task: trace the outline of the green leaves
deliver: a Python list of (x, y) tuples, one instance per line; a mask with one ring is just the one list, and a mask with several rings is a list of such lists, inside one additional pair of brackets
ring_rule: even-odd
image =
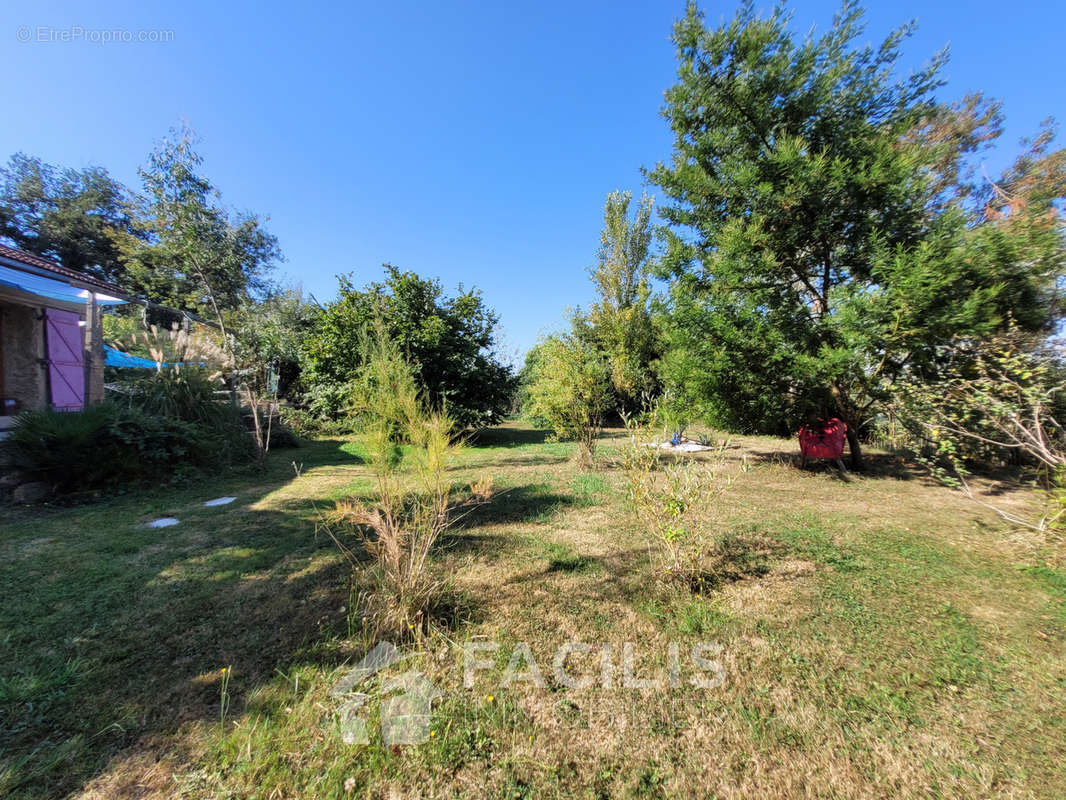
[(386, 264), (387, 280), (357, 290), (348, 278), (340, 277), (340, 297), (323, 311), (304, 347), (307, 366), (302, 379), (310, 393), (316, 413), (334, 417), (343, 414), (346, 391), (337, 391), (358, 379), (366, 365), (366, 353), (360, 342), (360, 333), (380, 315), (387, 333), (414, 367), (416, 382), (434, 408), (445, 407), (461, 428), (478, 427), (494, 422), (509, 410), (515, 382), (511, 369), (500, 361), (497, 353), (498, 317), (484, 302), (478, 290), (461, 290), (456, 297), (445, 297), (440, 282)]
[(62, 169), (45, 163), (38, 158), (17, 152), (0, 171), (0, 235), (10, 240), (20, 249), (57, 260), (68, 268), (120, 283), (125, 279), (125, 269), (113, 239), (116, 232), (132, 232), (134, 223), (129, 214), (127, 189), (111, 178), (106, 169), (95, 167), (80, 169)]
[(116, 232), (115, 241), (124, 262), (127, 288), (173, 308), (210, 312), (214, 317), (221, 309), (234, 309), (268, 289), (267, 274), (281, 257), (276, 238), (266, 231), (257, 217), (245, 214), (232, 215), (220, 204), (218, 191), (200, 172), (202, 159), (195, 149), (195, 135), (187, 128), (180, 128), (158, 143), (141, 173), (146, 196), (137, 198), (130, 208), (136, 220), (136, 232)]
[(1008, 221), (986, 225), (973, 209), (957, 204), (974, 192), (950, 182), (966, 177), (965, 158), (999, 133), (999, 109), (976, 95), (951, 110), (938, 106), (933, 95), (944, 53), (906, 79), (896, 79), (902, 44), (913, 30), (904, 25), (877, 47), (861, 46), (863, 10), (848, 1), (824, 35), (795, 36), (784, 3), (763, 17), (747, 2), (723, 25), (709, 29), (694, 4), (674, 28), (679, 80), (666, 94), (665, 114), (675, 135), (673, 157), (647, 173), (672, 202), (664, 210), (666, 251), (658, 274), (671, 280), (663, 375), (669, 388), (690, 395), (717, 424), (734, 429), (785, 434), (809, 414), (843, 416), (853, 430), (868, 424), (892, 379), (907, 370), (935, 371), (937, 347), (959, 335), (986, 336), (1003, 329), (1012, 318), (1028, 330), (1041, 329), (1057, 313), (1054, 287), (1064, 254), (1061, 223), (1048, 222), (1049, 198), (1066, 194), (1066, 153), (1053, 153), (1046, 134), (1003, 180), (1011, 188)]
[(527, 362), (531, 367), (527, 389), (529, 401), (527, 411), (532, 416), (546, 421), (560, 438), (576, 440), (581, 448), (583, 458), (591, 462), (597, 436), (610, 400), (609, 369), (602, 356), (593, 345), (573, 335), (555, 335), (548, 337), (537, 345), (534, 357)]

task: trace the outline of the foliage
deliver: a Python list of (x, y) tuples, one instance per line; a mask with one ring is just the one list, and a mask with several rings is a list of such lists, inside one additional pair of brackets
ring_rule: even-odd
[(986, 97), (980, 92), (971, 92), (956, 102), (931, 105), (923, 112), (915, 125), (904, 134), (904, 140), (923, 151), (929, 178), (932, 211), (943, 210), (958, 202), (976, 209), (981, 208), (986, 179), (979, 174), (979, 157), (986, 153), (1002, 133), (1004, 121), (1001, 102)]
[(218, 375), (196, 367), (187, 366), (164, 369), (126, 385), (129, 404), (150, 416), (177, 420), (193, 424), (201, 434), (211, 439), (215, 450), (213, 457), (220, 465), (248, 460), (251, 454), (251, 443), (241, 420), (240, 410), (229, 401)]
[(141, 172), (143, 196), (128, 189), (99, 167), (76, 169), (56, 167), (18, 152), (0, 172), (0, 236), (21, 249), (57, 260), (65, 267), (109, 280), (130, 291), (172, 308), (195, 311), (209, 307), (234, 308), (267, 288), (267, 274), (280, 256), (276, 240), (254, 215), (231, 213), (221, 204), (218, 191), (200, 172), (202, 159), (195, 149), (195, 135), (185, 126), (158, 143)]
[(317, 311), (305, 303), (299, 290), (290, 290), (271, 294), (259, 303), (246, 302), (238, 310), (219, 317), (222, 337), (228, 356), (229, 379), (234, 389), (241, 398), (249, 414), (261, 466), (272, 444), (281, 443), (285, 446), (295, 446), (297, 439), (287, 430), (276, 430), (279, 402), (283, 392), (291, 392), (301, 373), (301, 343), (311, 329), (317, 316)]
[(590, 344), (572, 335), (551, 335), (538, 344), (536, 358), (531, 365), (532, 376), (527, 390), (530, 398), (529, 413), (535, 418), (541, 418), (553, 429), (558, 437), (578, 441), (578, 457), (585, 465), (591, 465), (596, 443), (610, 399), (610, 387), (608, 367), (602, 355)]
[[(452, 524), (455, 505), (448, 469), (455, 459), (460, 445), (454, 438), (455, 422), (444, 410), (431, 408), (420, 395), (411, 365), (405, 360), (398, 342), (390, 336), (380, 316), (364, 334), (360, 345), (366, 361), (355, 392), (355, 407), (362, 420), (362, 439), (374, 485), (373, 502), (352, 498), (338, 502), (329, 522), (341, 522), (356, 531), (366, 531), (365, 543), (376, 562), (377, 589), (367, 598), (366, 619), (370, 621), (375, 637), (420, 638), (429, 628), (446, 585), (430, 568), (429, 555), (442, 532)], [(480, 499), (488, 495), (488, 483), (473, 488), (471, 495)], [(345, 554), (352, 553), (327, 524), (326, 528)], [(409, 442), (409, 454), (404, 455), (400, 442)]]
[(322, 310), (306, 300), (299, 289), (291, 288), (271, 292), (259, 302), (246, 302), (227, 317), (228, 327), (234, 334), (233, 349), (238, 362), (268, 368), (277, 383), (278, 396), (295, 400), (300, 393), (304, 343), (311, 337)]
[(114, 179), (102, 167), (88, 167), (83, 169), (59, 168), (22, 153), (15, 153), (0, 171), (0, 235), (22, 250), (56, 260), (68, 268), (110, 281), (123, 282), (125, 271), (113, 239), (117, 231), (136, 236), (135, 226), (128, 209), (128, 190)]
[[(878, 47), (856, 48), (862, 29), (862, 9), (848, 1), (826, 34), (795, 39), (783, 5), (761, 19), (749, 3), (719, 29), (708, 29), (694, 4), (673, 31), (679, 59), (678, 82), (667, 94), (666, 114), (675, 133), (674, 160), (649, 172), (674, 203), (662, 211), (668, 225), (662, 275), (671, 279), (669, 327), (662, 375), (669, 386), (690, 382), (714, 424), (734, 429), (784, 433), (811, 414), (841, 416), (848, 424), (852, 458), (859, 458), (859, 438), (894, 376), (907, 369), (935, 370), (936, 347), (956, 335), (986, 335), (1004, 326), (1011, 315), (1031, 330), (1048, 325), (1061, 230), (1025, 240), (983, 225), (973, 212), (949, 201), (960, 160), (986, 140), (998, 117), (979, 101), (960, 111), (972, 119), (952, 132), (932, 129), (938, 110), (933, 98), (943, 55), (901, 81), (894, 79), (909, 25), (894, 32)], [(942, 297), (966, 298), (958, 305), (943, 303)]]
[(575, 334), (594, 345), (604, 356), (610, 372), (614, 410), (622, 414), (631, 413), (646, 404), (648, 397), (656, 394), (657, 382), (652, 365), (659, 355), (658, 341), (649, 303), (651, 294), (647, 278), (652, 238), (651, 221), (653, 198), (642, 196), (634, 220), (630, 223), (628, 211), (632, 198), (632, 192), (612, 192), (607, 197), (597, 266), (588, 270), (599, 298), (587, 313), (576, 313), (571, 320)]
[(715, 467), (702, 460), (697, 462), (685, 458), (669, 460), (663, 456), (662, 451), (638, 426), (629, 425), (630, 442), (622, 452), (621, 466), (626, 478), (626, 496), (631, 510), (659, 549), (662, 569), (667, 577), (697, 591), (712, 588), (706, 584), (710, 567), (709, 556), (715, 552), (716, 542), (708, 529), (706, 515), (709, 507), (728, 486), (728, 482), (717, 476)]
[(283, 404), (279, 406), (278, 413), (279, 422), (296, 437), (304, 439), (311, 439), (319, 436), (347, 432), (347, 428), (342, 428), (336, 424), (326, 422), (306, 409)]
[(211, 310), (215, 316), (222, 309), (233, 309), (267, 289), (267, 274), (280, 256), (276, 238), (265, 231), (259, 218), (246, 214), (232, 214), (219, 203), (219, 192), (200, 172), (202, 157), (195, 151), (195, 135), (187, 128), (181, 128), (159, 142), (140, 172), (145, 196), (136, 198), (131, 209), (140, 234), (116, 232), (115, 241), (125, 263), (125, 286), (161, 304), (183, 310), (196, 311)]
[(340, 278), (340, 297), (323, 311), (312, 334), (305, 342), (306, 369), (303, 378), (310, 407), (321, 415), (336, 418), (347, 413), (351, 392), (367, 365), (367, 356), (361, 347), (360, 334), (379, 312), (386, 330), (413, 367), (416, 384), (434, 409), (445, 410), (460, 428), (475, 428), (496, 422), (509, 411), (515, 382), (511, 369), (500, 361), (496, 351), (498, 343), (498, 316), (485, 306), (479, 291), (461, 289), (455, 297), (445, 297), (440, 283), (386, 264), (386, 280), (356, 290), (349, 278)]
[(16, 467), (51, 485), (58, 493), (67, 494), (100, 490), (108, 491), (185, 477), (197, 470), (216, 472), (222, 467), (251, 456), (249, 442), (240, 427), (232, 427), (227, 431), (177, 416), (154, 414), (145, 410), (143, 406), (106, 403), (78, 412), (60, 412), (48, 409), (26, 412), (18, 416), (9, 438), (2, 444)]
[[(945, 364), (941, 377), (931, 383), (913, 379), (902, 382), (898, 412), (919, 443), (931, 445), (933, 455), (922, 459), (941, 480), (960, 489), (971, 499), (994, 510), (1013, 524), (1059, 533), (1066, 528), (1066, 432), (1061, 425), (1066, 379), (1061, 362), (1055, 357), (1035, 352), (1025, 336), (1015, 329), (987, 341), (959, 340), (945, 356)], [(1002, 457), (1010, 453), (1027, 469), (1046, 502), (1037, 517), (981, 499), (968, 480), (974, 463)]]

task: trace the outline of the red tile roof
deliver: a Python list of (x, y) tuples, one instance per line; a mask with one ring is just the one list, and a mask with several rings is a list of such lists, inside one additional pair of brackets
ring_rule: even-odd
[(30, 266), (53, 273), (69, 280), (74, 280), (86, 285), (99, 289), (102, 293), (118, 295), (126, 295), (125, 289), (90, 275), (69, 269), (52, 260), (0, 244), (0, 258)]

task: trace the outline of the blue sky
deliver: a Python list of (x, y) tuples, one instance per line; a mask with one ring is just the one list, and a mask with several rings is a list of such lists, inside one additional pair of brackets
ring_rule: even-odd
[[(382, 261), (440, 278), (447, 288), (476, 285), (501, 316), (505, 347), (511, 356), (527, 349), (540, 333), (562, 325), (565, 309), (592, 299), (585, 270), (595, 259), (604, 195), (612, 189), (642, 189), (641, 169), (669, 156), (671, 136), (658, 110), (676, 69), (669, 31), (684, 2), (419, 2), (304, 4), (259, 2), (7, 2), (0, 12), (0, 48), (7, 71), (5, 120), (0, 127), (0, 159), (20, 150), (69, 167), (100, 164), (131, 185), (154, 141), (183, 118), (200, 134), (206, 172), (232, 207), (267, 215), (286, 256), (281, 272), (323, 301), (334, 295), (337, 273), (354, 272), (358, 283), (380, 278)], [(947, 97), (978, 88), (1004, 100), (1008, 124), (1003, 149), (989, 157), (990, 173), (1008, 161), (1018, 138), (1034, 132), (1041, 118), (1066, 112), (1061, 53), (1066, 27), (1066, 5), (1056, 0), (937, 0), (870, 3), (867, 36), (874, 41), (908, 18), (917, 18), (921, 28), (906, 48), (913, 66), (947, 43), (952, 49)], [(839, 3), (824, 0), (794, 1), (795, 28), (827, 27)], [(112, 30), (172, 32), (166, 42), (85, 41)], [(710, 22), (732, 15), (734, 3), (705, 2)], [(83, 40), (61, 41), (65, 31)]]

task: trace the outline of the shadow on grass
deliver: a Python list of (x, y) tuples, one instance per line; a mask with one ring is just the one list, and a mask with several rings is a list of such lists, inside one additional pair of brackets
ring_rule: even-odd
[(841, 459), (849, 473), (841, 473), (834, 461), (827, 459), (810, 459), (804, 467), (799, 453), (783, 453), (779, 451), (749, 451), (745, 453), (751, 465), (790, 466), (798, 470), (813, 473), (825, 473), (846, 483), (851, 475), (868, 478), (903, 480), (924, 480), (929, 478), (927, 471), (918, 465), (900, 456), (888, 453), (863, 453), (863, 470), (853, 472), (849, 455), (845, 454)]
[(528, 455), (517, 455), (495, 458), (481, 462), (480, 466), (495, 468), (537, 466), (545, 466), (562, 464), (572, 460), (570, 456), (563, 454), (542, 454), (538, 455), (532, 453)]
[(502, 426), (485, 428), (474, 433), (468, 441), (469, 445), (476, 448), (499, 447), (510, 447), (526, 445), (544, 444), (553, 431), (528, 427), (518, 427)]
[(457, 518), (455, 529), (467, 529), (490, 525), (532, 522), (543, 523), (549, 522), (556, 514), (574, 504), (573, 495), (556, 492), (548, 484), (530, 484), (499, 489), (488, 502), (469, 508)]
[(706, 560), (707, 569), (684, 580), (673, 578), (666, 573), (654, 547), (631, 548), (602, 556), (582, 555), (572, 551), (556, 553), (549, 544), (545, 554), (549, 564), (543, 569), (530, 572), (512, 579), (509, 583), (516, 584), (539, 581), (552, 574), (561, 573), (589, 575), (586, 591), (590, 595), (611, 601), (635, 604), (643, 601), (649, 594), (676, 593), (699, 595), (719, 590), (730, 584), (762, 578), (772, 572), (773, 563), (786, 548), (764, 537), (730, 534), (723, 538)]
[[(302, 503), (285, 510), (256, 510), (247, 507), (295, 477), (290, 462), (297, 453), (308, 467), (359, 463), (356, 457), (340, 448), (345, 442), (327, 440), (272, 455), (268, 468), (253, 475), (253, 488), (239, 478), (217, 478), (213, 484), (122, 497), (75, 509), (53, 509), (8, 526), (0, 581), (0, 735), (5, 753), (0, 761), (0, 796), (28, 798), (60, 797), (80, 791), (123, 752), (149, 753), (190, 720), (219, 720), (220, 668), (232, 666), (231, 715), (240, 715), (249, 692), (297, 664), (340, 664), (348, 655), (336, 644), (346, 635), (349, 569), (328, 537), (314, 535)], [(182, 507), (181, 524), (164, 530), (145, 527), (146, 511), (154, 507)], [(240, 496), (240, 502), (213, 509), (202, 508), (202, 500), (226, 493)], [(453, 614), (466, 613), (458, 603)]]

